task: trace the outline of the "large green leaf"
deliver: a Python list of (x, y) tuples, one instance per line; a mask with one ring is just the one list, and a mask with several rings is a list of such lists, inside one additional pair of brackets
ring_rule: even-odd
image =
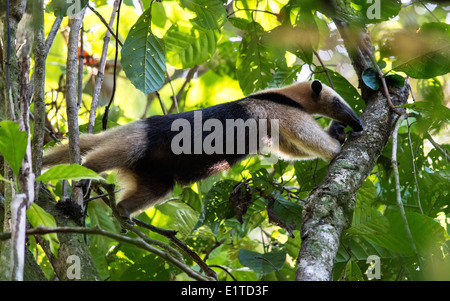
[(166, 65), (165, 62), (165, 48), (164, 41), (155, 36), (151, 30), (151, 12), (148, 8), (140, 17), (129, 32), (122, 49), (121, 54), (121, 63), (128, 79), (132, 82), (134, 86), (145, 94), (153, 92), (159, 89), (163, 84), (165, 80)]
[[(27, 211), (27, 217), (30, 223), (34, 227), (43, 226), (52, 228), (57, 226), (56, 222), (53, 216), (47, 212), (35, 203), (34, 202)], [(60, 244), (56, 233), (48, 234), (41, 236), (49, 242), (50, 248), (53, 254), (57, 257), (58, 250)]]
[(206, 29), (220, 29), (226, 21), (227, 14), (225, 9), (224, 2), (219, 0), (179, 0), (182, 7), (196, 14), (196, 18), (193, 19), (197, 24)]
[[(410, 51), (399, 52), (396, 60), (393, 65), (394, 70), (405, 72), (410, 77), (423, 79), (435, 77), (450, 72), (450, 25), (443, 23), (426, 23), (421, 26), (417, 33), (408, 37), (402, 36), (404, 40), (399, 40), (398, 43), (404, 43), (403, 47), (410, 48)], [(395, 39), (393, 45), (395, 48)]]
[(48, 170), (36, 179), (36, 181), (41, 181), (44, 183), (55, 180), (61, 180), (68, 179), (77, 181), (85, 179), (92, 179), (101, 181), (105, 181), (105, 179), (92, 170), (85, 167), (77, 164), (73, 164), (69, 165), (62, 164), (54, 166)]
[(247, 32), (242, 39), (239, 49), (239, 55), (238, 57), (236, 71), (240, 86), (245, 95), (266, 88), (273, 77), (271, 71), (271, 64), (268, 59), (270, 55), (268, 50), (262, 43), (262, 38), (264, 31), (260, 24), (255, 22), (250, 22), (246, 28)]
[(25, 131), (19, 131), (19, 125), (11, 121), (5, 120), (0, 122), (0, 152), (8, 163), (16, 177), (18, 175), (26, 150), (28, 142), (27, 135)]
[(241, 249), (238, 256), (240, 263), (245, 266), (248, 267), (258, 273), (265, 275), (269, 274), (275, 271), (275, 269), (280, 270), (284, 265), (286, 261), (286, 250), (274, 251), (263, 254), (243, 249)]
[(166, 33), (164, 40), (165, 41), (167, 62), (171, 65), (177, 68), (191, 68), (208, 60), (214, 54), (219, 35), (218, 31), (212, 30), (207, 30), (197, 25), (186, 22), (179, 22), (172, 25)]

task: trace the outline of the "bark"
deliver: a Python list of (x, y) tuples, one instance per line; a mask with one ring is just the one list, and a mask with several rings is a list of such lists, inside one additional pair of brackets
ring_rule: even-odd
[[(18, 115), (18, 110), (19, 82), (20, 84), (19, 75), (18, 62), (16, 50), (16, 35), (19, 23), (24, 13), (26, 2), (25, 0), (11, 0), (9, 3), (9, 13), (7, 17), (2, 15), (3, 31), (3, 50), (2, 57), (6, 60), (4, 77), (6, 85), (2, 85), (4, 89), (0, 92), (4, 94), (4, 114), (2, 117), (9, 120), (17, 120)], [(3, 243), (0, 247), (0, 280), (11, 280), (12, 274), (12, 269), (13, 243), (11, 240)], [(13, 200), (16, 198), (16, 191), (12, 184), (4, 183), (4, 212), (3, 231), (12, 232), (12, 221), (11, 208)], [(4, 163), (4, 171), (3, 176), (8, 179), (13, 179), (14, 177), (8, 164)]]
[[(343, 39), (351, 60), (359, 79), (359, 84), (366, 107), (360, 118), (364, 125), (364, 131), (360, 135), (355, 134), (350, 137), (343, 148), (341, 153), (330, 163), (327, 173), (321, 184), (312, 191), (307, 200), (304, 208), (301, 232), (302, 243), (297, 263), (296, 280), (314, 280), (318, 281), (331, 280), (334, 261), (339, 245), (339, 240), (343, 231), (351, 225), (352, 217), (356, 202), (356, 194), (376, 163), (378, 157), (389, 139), (398, 115), (391, 110), (385, 97), (381, 91), (373, 91), (364, 84), (361, 77), (362, 72), (371, 66), (370, 54), (360, 49), (373, 49), (368, 33), (359, 28), (355, 29), (339, 21), (335, 21)], [(401, 88), (388, 87), (394, 105), (399, 105), (405, 103), (409, 94), (408, 86)]]
[[(42, 161), (42, 151), (44, 143), (45, 115), (45, 65), (47, 54), (45, 42), (44, 10), (43, 0), (36, 0), (33, 4), (33, 26), (35, 38), (33, 50), (34, 58), (33, 86), (34, 118), (33, 139), (32, 143), (33, 169), (36, 177), (40, 176)], [(36, 192), (39, 192), (39, 183), (37, 183)]]
[[(89, 118), (88, 129), (88, 133), (93, 133), (94, 131), (95, 121), (98, 103), (99, 98), (104, 76), (104, 72), (106, 64), (107, 53), (110, 40), (111, 32), (107, 30), (105, 34), (101, 57), (97, 73), (97, 77), (94, 91), (92, 99)], [(115, 0), (112, 12), (108, 26), (108, 29), (112, 27), (115, 19), (115, 15), (119, 4), (119, 0)]]
[[(39, 236), (35, 237), (45, 252), (59, 280), (65, 281), (74, 280), (89, 281), (96, 280), (100, 280), (96, 267), (88, 247), (85, 242), (82, 234), (70, 233), (62, 234), (61, 232), (58, 237), (60, 244), (56, 258), (51, 251), (48, 242)], [(78, 226), (69, 215), (68, 216), (56, 207), (56, 203), (50, 193), (44, 187), (40, 189), (38, 201), (36, 203), (55, 218), (57, 227), (73, 227)], [(72, 263), (68, 258), (73, 255), (77, 256), (79, 258), (80, 268), (80, 279), (72, 279), (68, 270)]]
[[(72, 163), (80, 164), (81, 162), (79, 142), (78, 108), (77, 101), (77, 73), (78, 51), (78, 41), (82, 22), (86, 8), (83, 8), (81, 12), (72, 17), (69, 17), (69, 23), (70, 31), (68, 44), (67, 67), (66, 84), (67, 82), (67, 96), (66, 103), (68, 124), (69, 130), (68, 134), (69, 142), (69, 154), (70, 162)], [(72, 184), (72, 201), (82, 207), (83, 207), (83, 200), (82, 189), (75, 180)]]

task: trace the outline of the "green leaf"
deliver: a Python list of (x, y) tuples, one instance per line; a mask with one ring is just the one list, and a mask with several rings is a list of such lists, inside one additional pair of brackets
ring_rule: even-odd
[(36, 179), (36, 181), (41, 181), (44, 183), (51, 181), (68, 179), (72, 180), (77, 181), (85, 179), (92, 179), (101, 181), (105, 181), (105, 179), (92, 170), (85, 167), (77, 164), (73, 164), (69, 165), (62, 164), (54, 166), (48, 170)]
[(172, 25), (166, 33), (164, 40), (165, 40), (167, 62), (171, 65), (177, 68), (191, 68), (197, 65), (199, 65), (211, 58), (211, 56), (216, 52), (216, 46), (219, 36), (219, 32), (214, 30), (207, 30), (197, 25), (186, 22), (179, 22)]
[(243, 249), (239, 250), (238, 258), (241, 264), (247, 267), (260, 274), (265, 275), (269, 274), (275, 271), (275, 269), (279, 270), (283, 268), (286, 260), (286, 250), (273, 251), (268, 253), (263, 254)]
[(208, 226), (213, 232), (213, 233), (217, 233), (218, 228), (221, 222), (226, 219), (230, 218), (234, 216), (234, 211), (229, 201), (229, 197), (231, 192), (235, 186), (239, 182), (232, 180), (222, 180), (224, 181), (217, 182), (206, 195), (203, 204), (202, 211), (198, 220), (197, 224), (195, 225), (193, 231), (204, 225)]
[(193, 19), (197, 24), (206, 29), (220, 29), (226, 21), (227, 13), (223, 1), (217, 0), (180, 0), (180, 5), (184, 8), (196, 14), (196, 18)]
[[(57, 226), (56, 222), (53, 216), (47, 212), (35, 203), (34, 202), (27, 211), (27, 217), (30, 223), (34, 228), (40, 226), (50, 227), (52, 228)], [(50, 248), (53, 254), (57, 257), (58, 250), (60, 244), (56, 233), (48, 234), (41, 236), (49, 242)]]
[(403, 87), (405, 84), (405, 79), (403, 76), (396, 74), (393, 74), (385, 76), (385, 80), (387, 84), (388, 85), (398, 87)]
[(270, 55), (266, 47), (261, 43), (264, 31), (260, 24), (255, 22), (250, 22), (247, 27), (247, 32), (242, 39), (239, 49), (239, 54), (236, 65), (237, 70), (236, 71), (240, 86), (244, 94), (250, 94), (253, 92), (266, 88), (273, 77), (271, 71), (271, 65), (268, 59)]
[(159, 89), (163, 84), (165, 80), (166, 65), (165, 60), (165, 48), (164, 41), (155, 36), (151, 30), (151, 15), (150, 8), (144, 12), (133, 26), (129, 32), (121, 52), (121, 63), (128, 79), (132, 82), (134, 86), (145, 94), (153, 92)]
[(373, 90), (379, 90), (379, 89), (381, 85), (381, 80), (380, 80), (378, 72), (373, 68), (369, 68), (365, 70), (364, 70), (362, 74), (362, 78), (364, 82), (367, 86)]
[[(443, 23), (424, 23), (414, 36), (407, 36), (407, 41), (411, 44), (407, 46), (412, 50), (399, 52), (397, 60), (393, 64), (393, 70), (402, 71), (412, 78), (425, 79), (443, 75), (450, 72), (450, 25)], [(395, 47), (395, 39), (392, 46)]]
[(80, 12), (86, 6), (89, 1), (90, 0), (79, 0), (75, 1), (61, 0), (52, 0), (51, 5), (53, 9), (54, 13), (55, 16), (63, 18), (67, 16), (73, 16)]
[(27, 135), (25, 131), (19, 131), (19, 125), (11, 121), (5, 120), (0, 122), (0, 152), (11, 168), (16, 177), (18, 176), (22, 163), (23, 159), (25, 155), (28, 142)]
[(280, 197), (276, 198), (275, 200), (273, 209), (276, 214), (286, 223), (295, 222), (299, 225), (301, 224), (303, 207), (293, 202), (289, 201), (285, 199), (280, 196)]
[[(414, 255), (410, 242), (407, 236), (402, 219), (399, 213), (394, 213), (387, 216), (380, 216), (363, 223), (359, 224), (348, 229), (347, 233), (351, 235), (358, 235), (366, 238), (376, 244), (387, 249), (409, 256)], [(440, 247), (444, 241), (444, 229), (436, 221), (429, 217), (421, 214), (411, 212), (407, 212), (406, 215), (408, 221), (408, 225), (418, 252), (422, 255), (439, 252)]]

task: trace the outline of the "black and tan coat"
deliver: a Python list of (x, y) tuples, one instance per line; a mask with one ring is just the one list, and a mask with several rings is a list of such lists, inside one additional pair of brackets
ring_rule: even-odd
[[(186, 120), (191, 124), (193, 145), (195, 139), (199, 139), (193, 129), (194, 111), (147, 118), (94, 135), (81, 135), (80, 140), (80, 150), (83, 157), (83, 165), (97, 172), (101, 172), (114, 169), (119, 171), (119, 176), (125, 189), (119, 195), (118, 209), (124, 218), (136, 214), (160, 201), (172, 191), (175, 183), (186, 184), (194, 182), (226, 169), (248, 156), (250, 152), (248, 147), (241, 153), (233, 152), (190, 154), (174, 154), (171, 147), (171, 142), (178, 132), (171, 130), (172, 122), (181, 118)], [(349, 125), (356, 131), (362, 131), (363, 127), (358, 117), (343, 99), (334, 90), (316, 80), (311, 82), (298, 83), (284, 88), (266, 90), (252, 94), (243, 99), (202, 109), (202, 120), (215, 119), (225, 125), (227, 120), (279, 120), (279, 146), (277, 150), (279, 156), (293, 160), (314, 158), (319, 157), (328, 162), (340, 152), (342, 139), (345, 139), (344, 125)], [(44, 167), (69, 162), (67, 144), (53, 148), (44, 155)], [(326, 116), (335, 120), (326, 132), (312, 116), (316, 114)], [(272, 143), (269, 129), (268, 134), (257, 142), (270, 148)], [(224, 126), (224, 149), (229, 129)], [(203, 131), (201, 141), (211, 132)], [(245, 133), (248, 142), (249, 132)]]

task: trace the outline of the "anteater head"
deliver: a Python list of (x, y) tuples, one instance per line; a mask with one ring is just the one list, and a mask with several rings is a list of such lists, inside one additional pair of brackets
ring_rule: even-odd
[(353, 131), (359, 132), (363, 130), (363, 126), (359, 118), (352, 109), (339, 94), (337, 94), (334, 90), (317, 80), (315, 80), (310, 83), (311, 98), (310, 103), (311, 114), (319, 114), (341, 122), (352, 127)]

